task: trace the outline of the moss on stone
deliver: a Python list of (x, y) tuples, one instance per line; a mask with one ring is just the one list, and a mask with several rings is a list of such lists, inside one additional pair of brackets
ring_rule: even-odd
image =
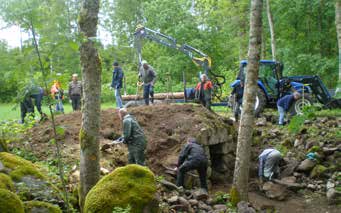
[[(98, 182), (90, 191), (87, 196), (85, 201), (84, 212), (87, 213), (94, 213), (98, 212), (105, 213), (112, 213), (113, 207), (120, 207), (125, 208), (130, 204), (132, 213), (142, 212), (145, 207), (153, 201), (155, 200), (156, 186), (156, 181), (154, 175), (147, 167), (132, 164), (127, 166), (118, 168)], [(158, 212), (157, 206), (156, 208), (149, 209), (149, 212)]]
[(312, 147), (308, 150), (308, 153), (313, 152), (319, 152), (321, 150), (320, 146), (316, 146), (316, 145)]
[(321, 165), (316, 165), (313, 169), (310, 174), (310, 177), (313, 178), (319, 177), (324, 174), (327, 170), (327, 168), (325, 166)]
[(239, 194), (235, 186), (232, 186), (231, 190), (230, 188), (230, 203), (235, 207), (236, 207), (240, 200)]
[(6, 167), (10, 169), (11, 171), (9, 174), (11, 178), (15, 181), (20, 181), (23, 176), (27, 176), (30, 175), (36, 177), (36, 178), (45, 179), (45, 177), (41, 174), (36, 166), (29, 161), (28, 161), (17, 156), (9, 153), (4, 152), (0, 152), (0, 159), (4, 165)]
[(0, 139), (0, 152), (8, 152), (8, 149), (6, 141), (2, 139)]
[(46, 202), (36, 201), (29, 201), (24, 203), (25, 213), (39, 212), (54, 213), (62, 213), (61, 209), (57, 206)]
[(24, 213), (24, 209), (22, 201), (19, 199), (17, 195), (10, 191), (5, 189), (0, 189), (0, 212), (3, 213)]
[(14, 184), (11, 178), (7, 175), (6, 174), (0, 173), (0, 189), (6, 189), (11, 191), (15, 191)]

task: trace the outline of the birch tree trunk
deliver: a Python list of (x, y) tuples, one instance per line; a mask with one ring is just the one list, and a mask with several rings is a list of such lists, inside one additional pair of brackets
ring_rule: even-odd
[(249, 173), (250, 155), (254, 122), (254, 115), (255, 95), (257, 92), (257, 84), (259, 64), (261, 48), (262, 20), (262, 8), (263, 0), (251, 0), (250, 28), (250, 32), (248, 56), (248, 62), (244, 95), (243, 102), (243, 107), (238, 133), (238, 140), (236, 156), (236, 160), (234, 174), (234, 181), (233, 179), (234, 186), (238, 194), (240, 200), (248, 201), (248, 185)]
[(339, 75), (338, 82), (336, 90), (337, 93), (341, 93), (341, 0), (336, 0), (335, 9), (335, 20), (337, 32), (338, 45), (339, 51)]
[(83, 209), (85, 198), (89, 190), (96, 184), (99, 179), (100, 173), (99, 156), (99, 144), (100, 112), (101, 77), (101, 64), (94, 40), (96, 37), (98, 18), (99, 6), (99, 0), (84, 0), (80, 12), (78, 20), (79, 20), (79, 26), (82, 38), (82, 43), (80, 47), (80, 55), (82, 74), (83, 97), (84, 105), (82, 109), (82, 125), (79, 136), (80, 138), (80, 188), (79, 193), (81, 210)]
[(266, 0), (266, 4), (267, 14), (269, 25), (271, 41), (272, 60), (276, 61), (276, 44), (275, 35), (273, 19), (271, 10), (270, 1), (271, 0)]

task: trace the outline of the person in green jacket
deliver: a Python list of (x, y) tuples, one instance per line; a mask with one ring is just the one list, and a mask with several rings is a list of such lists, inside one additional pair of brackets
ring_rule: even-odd
[(123, 136), (121, 140), (123, 140), (123, 143), (127, 144), (128, 148), (128, 163), (131, 164), (138, 164), (144, 166), (145, 164), (145, 158), (144, 153), (146, 146), (146, 139), (143, 130), (140, 126), (137, 121), (133, 116), (128, 113), (126, 108), (122, 108), (119, 110), (119, 114), (122, 121), (123, 119)]

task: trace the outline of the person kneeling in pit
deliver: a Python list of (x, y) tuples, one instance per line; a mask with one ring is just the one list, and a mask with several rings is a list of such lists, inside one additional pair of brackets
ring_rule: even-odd
[(278, 177), (280, 173), (279, 165), (282, 158), (281, 153), (277, 150), (272, 148), (268, 148), (263, 151), (259, 156), (259, 167), (258, 174), (261, 181), (262, 183), (263, 181), (264, 180), (271, 180)]
[(189, 138), (186, 144), (185, 145), (182, 149), (180, 153), (178, 161), (177, 174), (177, 181), (176, 183), (178, 187), (182, 186), (183, 187), (185, 175), (187, 171), (193, 170), (197, 170), (199, 175), (201, 187), (203, 189), (207, 192), (208, 189), (207, 186), (206, 174), (208, 165), (208, 161), (203, 148), (202, 146), (198, 144), (195, 138)]
[(121, 108), (119, 111), (119, 115), (121, 120), (123, 120), (123, 136), (119, 140), (128, 145), (128, 163), (131, 164), (138, 164), (144, 166), (145, 164), (145, 158), (144, 153), (146, 146), (146, 139), (143, 130), (140, 126), (137, 121), (133, 116), (128, 113), (126, 108)]

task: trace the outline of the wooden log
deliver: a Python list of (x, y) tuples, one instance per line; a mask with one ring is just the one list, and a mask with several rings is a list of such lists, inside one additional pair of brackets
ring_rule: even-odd
[[(183, 99), (184, 97), (184, 92), (175, 92), (173, 93), (155, 93), (154, 95), (154, 99), (157, 100), (174, 99)], [(139, 100), (143, 99), (143, 95), (138, 95), (136, 98), (136, 95), (123, 95), (122, 98), (123, 101)]]

